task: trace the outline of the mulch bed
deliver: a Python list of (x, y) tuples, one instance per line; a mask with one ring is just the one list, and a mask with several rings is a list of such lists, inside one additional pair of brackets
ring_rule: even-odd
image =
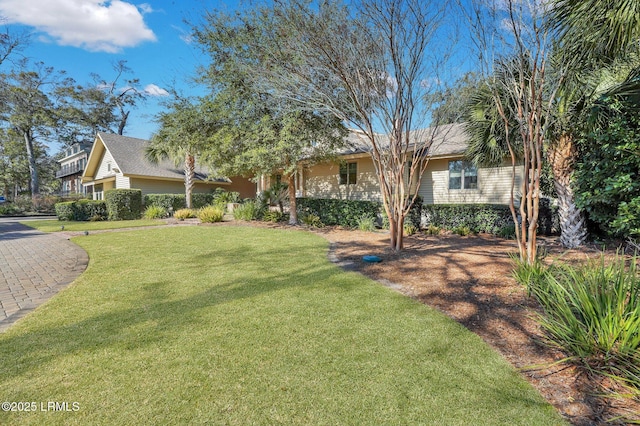
[[(583, 369), (565, 364), (553, 364), (566, 356), (544, 345), (543, 334), (536, 320), (538, 305), (511, 276), (512, 263), (509, 255), (517, 251), (515, 242), (484, 235), (462, 237), (455, 235), (427, 236), (420, 233), (406, 238), (404, 249), (399, 255), (388, 249), (389, 235), (382, 232), (364, 232), (334, 228), (316, 230), (332, 243), (331, 257), (345, 267), (359, 272), (443, 312), (477, 334), (522, 372), (523, 376), (573, 425), (612, 424), (627, 424), (623, 419), (640, 419), (640, 401), (601, 396), (604, 391), (616, 388), (607, 379), (587, 374)], [(579, 263), (591, 258), (598, 258), (602, 253), (597, 247), (584, 247), (578, 250), (565, 250), (553, 238), (540, 240), (548, 253), (547, 262), (560, 260), (571, 263)], [(362, 261), (363, 255), (377, 255), (384, 260), (380, 263), (370, 264)]]

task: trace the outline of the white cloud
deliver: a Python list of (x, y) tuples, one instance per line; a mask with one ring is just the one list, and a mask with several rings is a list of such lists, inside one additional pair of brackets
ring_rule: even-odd
[(93, 51), (102, 51), (112, 53), (120, 52), (122, 48), (135, 46), (146, 41), (156, 41), (156, 35), (146, 26), (142, 14), (152, 12), (151, 6), (145, 3), (137, 7), (130, 3), (119, 0), (106, 1), (102, 0), (0, 0), (0, 15), (5, 18), (7, 23), (17, 23), (33, 27), (46, 34), (58, 44), (78, 47)]
[(169, 92), (164, 89), (154, 84), (148, 84), (144, 89), (145, 93), (151, 96), (169, 96)]

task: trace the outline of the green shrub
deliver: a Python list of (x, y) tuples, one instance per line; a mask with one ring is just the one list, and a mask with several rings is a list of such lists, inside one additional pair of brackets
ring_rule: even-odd
[(216, 206), (206, 206), (198, 211), (197, 216), (200, 220), (200, 221), (204, 223), (208, 223), (221, 222), (224, 216), (224, 210)]
[(430, 235), (439, 235), (441, 231), (441, 228), (435, 225), (431, 224), (430, 224), (424, 229), (425, 234)]
[(357, 229), (364, 231), (371, 232), (376, 230), (376, 219), (372, 216), (368, 214), (364, 214), (358, 218), (357, 225)]
[(105, 200), (93, 200), (81, 199), (81, 200), (56, 203), (55, 208), (56, 215), (59, 220), (92, 221), (106, 220), (108, 216)]
[(167, 216), (167, 211), (164, 207), (155, 205), (150, 206), (145, 209), (143, 216), (146, 219), (159, 219), (166, 218)]
[(192, 193), (192, 208), (197, 209), (213, 204), (215, 196), (214, 192), (210, 192), (208, 193)]
[(142, 197), (141, 190), (137, 189), (113, 189), (105, 191), (104, 196), (109, 220), (132, 220), (140, 218), (142, 207)]
[(240, 201), (240, 194), (237, 192), (232, 192), (218, 187), (213, 191), (212, 196), (212, 203), (217, 206), (225, 206), (229, 203), (236, 203)]
[(187, 219), (190, 218), (196, 218), (197, 216), (197, 212), (193, 209), (189, 209), (183, 208), (185, 209), (180, 209), (174, 212), (174, 218), (181, 220)]
[(414, 235), (414, 234), (418, 232), (418, 227), (417, 227), (412, 223), (405, 223), (403, 227), (404, 234), (408, 236)]
[(249, 221), (257, 219), (259, 217), (261, 210), (261, 205), (258, 201), (250, 200), (241, 204), (234, 209), (233, 212), (234, 219), (239, 220)]
[(506, 225), (499, 229), (496, 235), (501, 238), (508, 239), (514, 239), (516, 235), (515, 225), (511, 224), (512, 225)]
[(75, 202), (71, 201), (66, 202), (60, 202), (55, 205), (55, 210), (58, 220), (65, 221), (70, 221), (74, 220), (74, 206)]
[(308, 226), (319, 228), (324, 227), (324, 225), (318, 216), (314, 214), (310, 213), (308, 214), (303, 214), (300, 218), (301, 223)]
[[(183, 194), (146, 194), (144, 197), (144, 204), (146, 207), (155, 206), (163, 207), (167, 211), (176, 211), (186, 207), (186, 196)], [(193, 199), (194, 194), (192, 196), (192, 203)]]
[(405, 219), (405, 225), (412, 225), (416, 230), (420, 229), (422, 221), (422, 214), (423, 200), (421, 196), (417, 196), (415, 201), (411, 206), (409, 211)]
[(8, 215), (6, 216), (17, 215), (23, 213), (23, 211), (21, 210), (16, 206), (12, 203), (5, 203), (1, 205), (0, 206), (0, 215)]
[(605, 265), (604, 260), (591, 263), (581, 268), (563, 267), (541, 275), (539, 279), (533, 281), (532, 292), (544, 310), (539, 320), (546, 333), (549, 345), (560, 349), (569, 355), (568, 361), (581, 365), (592, 371), (598, 372), (617, 379), (640, 395), (640, 280), (637, 269), (637, 258), (633, 258), (626, 265), (623, 256), (618, 256), (609, 266)]
[(333, 226), (337, 225), (345, 227), (354, 228), (358, 227), (358, 220), (364, 215), (368, 215), (376, 218), (380, 210), (380, 202), (353, 200), (325, 199), (301, 198), (297, 199), (298, 214), (300, 217), (305, 214), (313, 214), (319, 217), (322, 223), (326, 225)]
[(462, 236), (467, 236), (473, 233), (473, 231), (467, 226), (463, 225), (459, 225), (451, 230), (453, 233)]
[(262, 219), (265, 221), (276, 223), (284, 219), (284, 214), (281, 212), (277, 210), (269, 210), (271, 211), (266, 211), (263, 215)]
[(434, 225), (441, 228), (453, 230), (462, 227), (467, 227), (470, 231), (496, 234), (501, 228), (514, 223), (508, 206), (502, 205), (480, 204), (428, 204), (423, 206), (422, 211), (427, 225)]

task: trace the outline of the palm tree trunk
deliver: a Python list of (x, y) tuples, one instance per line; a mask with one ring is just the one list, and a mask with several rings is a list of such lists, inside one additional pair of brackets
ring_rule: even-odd
[(571, 180), (574, 172), (575, 146), (572, 135), (564, 133), (554, 145), (550, 147), (548, 154), (554, 177), (554, 184), (557, 194), (559, 206), (559, 214), (561, 234), (560, 240), (563, 245), (568, 248), (574, 248), (580, 246), (585, 242), (587, 235), (585, 218), (582, 210), (577, 207), (573, 190), (571, 186)]
[(185, 198), (187, 208), (192, 208), (192, 190), (194, 185), (195, 173), (195, 157), (188, 153), (185, 156), (184, 170)]

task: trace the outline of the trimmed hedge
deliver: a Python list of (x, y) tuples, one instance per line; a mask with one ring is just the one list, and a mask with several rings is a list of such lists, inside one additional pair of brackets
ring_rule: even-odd
[[(144, 197), (144, 203), (145, 207), (156, 206), (162, 207), (166, 209), (175, 211), (186, 208), (186, 198), (185, 194), (146, 194)], [(213, 205), (216, 199), (220, 197), (220, 192), (198, 193), (192, 193), (192, 208), (197, 209), (210, 205)]]
[(214, 204), (216, 198), (216, 194), (212, 192), (207, 193), (192, 193), (192, 208), (197, 209), (202, 208), (206, 206)]
[(432, 225), (451, 230), (466, 227), (475, 232), (483, 232), (492, 234), (496, 234), (502, 229), (513, 224), (512, 216), (508, 206), (504, 205), (482, 204), (431, 204), (427, 205), (423, 205), (422, 212), (423, 225), (427, 226)]
[(138, 189), (113, 189), (105, 191), (104, 196), (108, 214), (108, 220), (132, 220), (140, 218), (142, 211), (142, 192)]
[[(498, 235), (506, 228), (514, 226), (509, 206), (505, 205), (485, 204), (436, 204), (422, 206), (422, 226), (432, 225), (451, 230), (467, 226), (472, 232), (483, 232)], [(559, 232), (557, 207), (551, 206), (549, 199), (541, 199), (538, 223), (538, 234), (549, 235)]]
[[(183, 194), (146, 194), (144, 197), (144, 204), (146, 207), (155, 206), (161, 207), (169, 211), (171, 210), (176, 211), (182, 209), (186, 207), (186, 196)], [(192, 196), (192, 202), (193, 200), (193, 194)]]
[(337, 225), (352, 228), (357, 227), (358, 221), (364, 214), (376, 218), (380, 211), (381, 204), (378, 202), (354, 200), (328, 199), (297, 198), (297, 204), (298, 216), (313, 214), (319, 217), (321, 222), (326, 225), (332, 226)]
[(59, 220), (89, 221), (107, 220), (108, 216), (106, 204), (104, 200), (91, 200), (83, 199), (81, 200), (55, 203), (55, 211)]

